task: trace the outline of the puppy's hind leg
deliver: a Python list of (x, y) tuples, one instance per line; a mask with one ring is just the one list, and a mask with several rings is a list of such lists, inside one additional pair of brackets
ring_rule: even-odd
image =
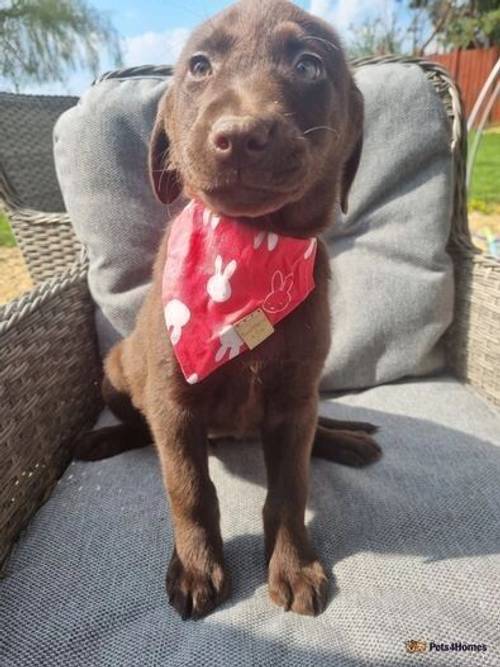
[(382, 455), (382, 450), (372, 436), (379, 429), (370, 423), (360, 422), (352, 422), (338, 421), (319, 416), (311, 456), (350, 466), (355, 467), (366, 466), (380, 459)]
[(122, 343), (118, 343), (111, 351), (106, 360), (104, 375), (101, 388), (104, 401), (111, 411), (121, 422), (120, 424), (86, 432), (78, 436), (74, 449), (74, 455), (77, 459), (90, 461), (108, 458), (132, 449), (144, 447), (152, 443), (152, 436), (144, 416), (135, 408), (127, 391), (127, 384), (121, 361)]

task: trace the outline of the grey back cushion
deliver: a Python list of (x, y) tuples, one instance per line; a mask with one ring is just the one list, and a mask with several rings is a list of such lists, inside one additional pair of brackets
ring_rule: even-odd
[[(417, 65), (387, 64), (366, 66), (356, 70), (356, 80), (364, 96), (366, 109), (364, 147), (360, 166), (351, 194), (348, 216), (340, 216), (325, 236), (331, 255), (332, 278), (331, 285), (332, 345), (321, 386), (325, 391), (368, 387), (408, 376), (429, 374), (443, 367), (443, 354), (439, 341), (453, 318), (453, 287), (452, 264), (446, 250), (451, 218), (452, 168), (449, 121), (439, 97), (421, 69)], [(56, 166), (64, 199), (79, 238), (88, 249), (90, 259), (89, 286), (97, 306), (97, 327), (103, 355), (114, 341), (130, 332), (147, 289), (159, 240), (170, 217), (183, 205), (181, 201), (169, 209), (155, 202), (147, 172), (147, 147), (159, 99), (168, 86), (168, 80), (151, 77), (107, 80), (92, 87), (75, 107), (61, 116), (54, 132)]]

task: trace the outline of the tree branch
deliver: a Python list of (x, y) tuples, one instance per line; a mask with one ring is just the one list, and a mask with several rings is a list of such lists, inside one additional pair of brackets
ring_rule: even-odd
[(453, 5), (452, 1), (447, 2), (447, 7), (444, 13), (436, 24), (433, 31), (429, 37), (424, 43), (418, 50), (418, 55), (423, 56), (426, 48), (432, 41), (442, 30), (451, 12)]

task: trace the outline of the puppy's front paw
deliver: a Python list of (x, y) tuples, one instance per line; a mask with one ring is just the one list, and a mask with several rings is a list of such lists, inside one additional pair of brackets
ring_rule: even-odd
[(328, 579), (321, 563), (316, 560), (306, 564), (301, 564), (295, 559), (288, 559), (276, 553), (270, 560), (268, 582), (270, 596), (274, 603), (282, 607), (287, 611), (291, 610), (297, 613), (305, 615), (317, 615), (324, 611), (327, 603), (328, 587)]
[(174, 607), (184, 620), (201, 618), (207, 615), (228, 597), (230, 590), (230, 583), (229, 576), (225, 569), (224, 565), (215, 559), (207, 558), (205, 563), (201, 566), (196, 567), (185, 567), (174, 549), (168, 569), (166, 579), (166, 587), (170, 604)]

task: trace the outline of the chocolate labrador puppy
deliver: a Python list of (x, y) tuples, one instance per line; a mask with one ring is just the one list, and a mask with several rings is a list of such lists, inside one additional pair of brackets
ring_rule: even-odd
[[(188, 384), (181, 373), (166, 331), (160, 288), (168, 244), (168, 229), (158, 252), (152, 285), (131, 335), (112, 349), (105, 363), (104, 396), (111, 409), (127, 423), (126, 430), (97, 432), (80, 441), (78, 452), (81, 458), (97, 458), (138, 445), (139, 436), (146, 442), (148, 428), (158, 452), (171, 507), (175, 543), (166, 579), (169, 601), (184, 618), (205, 616), (229, 595), (229, 577), (224, 560), (216, 491), (209, 477), (207, 447), (209, 437), (261, 435), (267, 471), (268, 491), (263, 513), (270, 597), (276, 604), (304, 615), (322, 612), (327, 601), (327, 576), (310, 543), (304, 522), (311, 452), (345, 464), (362, 465), (378, 459), (381, 451), (370, 436), (373, 426), (318, 419), (319, 380), (330, 343), (330, 317), (328, 299), (329, 262), (325, 247), (319, 241), (314, 270), (315, 288), (302, 304), (277, 325), (275, 332), (258, 346), (227, 363), (197, 385)], [(316, 237), (333, 223), (337, 203), (346, 211), (349, 191), (357, 169), (362, 147), (363, 101), (349, 70), (337, 36), (330, 26), (285, 0), (242, 0), (194, 30), (179, 59), (171, 87), (161, 102), (150, 144), (150, 170), (156, 196), (166, 204), (183, 192), (221, 215), (236, 217), (256, 229), (296, 238)]]

